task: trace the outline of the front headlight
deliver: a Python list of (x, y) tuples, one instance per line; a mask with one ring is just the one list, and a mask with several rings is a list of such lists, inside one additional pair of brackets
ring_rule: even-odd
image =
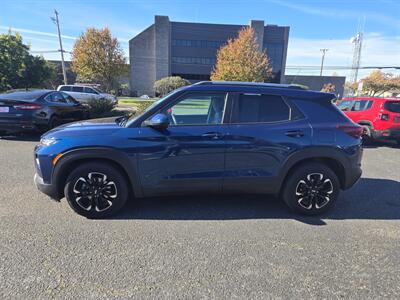
[(53, 138), (41, 138), (40, 143), (41, 145), (48, 146), (52, 145), (58, 142), (60, 140)]

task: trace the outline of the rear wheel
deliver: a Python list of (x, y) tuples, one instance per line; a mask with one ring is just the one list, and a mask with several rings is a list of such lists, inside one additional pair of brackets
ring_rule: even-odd
[(55, 116), (52, 116), (50, 119), (48, 127), (48, 130), (52, 129), (62, 124), (61, 123), (61, 122), (59, 118)]
[(90, 162), (82, 165), (73, 170), (67, 179), (64, 191), (65, 195), (70, 206), (75, 212), (88, 218), (103, 218), (115, 214), (123, 207), (127, 200), (128, 194), (128, 188), (126, 180), (120, 172), (112, 165), (99, 162)]
[(338, 178), (332, 170), (324, 164), (316, 163), (307, 163), (299, 166), (290, 174), (286, 181), (282, 195), (284, 201), (292, 210), (298, 213), (306, 215), (315, 215), (324, 213), (333, 207), (339, 195), (339, 191), (340, 187)]

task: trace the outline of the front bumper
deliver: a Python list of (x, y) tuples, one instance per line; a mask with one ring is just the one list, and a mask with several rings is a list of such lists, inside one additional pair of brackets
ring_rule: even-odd
[(58, 192), (58, 191), (57, 187), (53, 184), (45, 184), (42, 178), (39, 174), (35, 173), (34, 178), (34, 182), (37, 189), (48, 196), (52, 199), (56, 201), (60, 201), (61, 198)]

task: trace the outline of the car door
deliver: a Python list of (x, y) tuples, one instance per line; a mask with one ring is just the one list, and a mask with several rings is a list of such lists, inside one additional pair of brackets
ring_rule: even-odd
[(61, 93), (62, 92), (53, 92), (49, 94), (44, 98), (55, 115), (60, 123), (65, 123), (70, 122), (74, 120), (73, 115), (73, 107), (69, 104), (68, 103)]
[(140, 128), (139, 138), (141, 145), (138, 155), (138, 165), (143, 191), (146, 196), (174, 194), (181, 194), (187, 192), (201, 192), (212, 193), (221, 191), (224, 171), (224, 161), (225, 143), (224, 138), (226, 131), (223, 123), (227, 98), (227, 93), (201, 92), (193, 92), (183, 95), (157, 113), (166, 114), (170, 120), (170, 125), (165, 131), (147, 127)]
[[(76, 121), (80, 120), (87, 119), (88, 115), (88, 113), (87, 108), (73, 98), (73, 97), (66, 93), (62, 92), (60, 92), (65, 100), (69, 107), (68, 108), (70, 111), (69, 116), (68, 116), (71, 121)], [(67, 109), (67, 107), (64, 108)]]
[(368, 100), (356, 100), (350, 108), (349, 108), (347, 115), (356, 123), (366, 119), (364, 118), (365, 114), (364, 111), (368, 108), (369, 102)]
[(234, 95), (231, 122), (228, 126), (226, 137), (225, 176), (223, 187), (223, 192), (242, 192), (265, 193), (271, 191), (278, 182), (278, 175), (285, 160), (292, 153), (301, 148), (311, 145), (311, 128), (299, 110), (289, 100), (277, 95), (261, 94), (239, 93)]
[(86, 98), (89, 100), (94, 100), (99, 98), (98, 95), (98, 93), (90, 87), (84, 87), (84, 93), (86, 94)]
[(83, 91), (84, 91), (83, 87), (81, 86), (72, 86), (72, 90), (70, 94), (73, 98), (80, 102), (87, 102), (86, 95)]

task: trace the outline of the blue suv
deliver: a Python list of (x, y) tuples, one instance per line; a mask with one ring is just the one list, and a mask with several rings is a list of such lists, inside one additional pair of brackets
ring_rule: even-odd
[(325, 212), (334, 205), (341, 189), (348, 189), (360, 178), (362, 153), (361, 140), (362, 128), (347, 118), (332, 102), (334, 94), (305, 90), (297, 86), (259, 83), (219, 82), (201, 82), (174, 91), (147, 108), (141, 115), (130, 118), (98, 119), (73, 123), (58, 127), (43, 135), (34, 152), (36, 170), (35, 181), (37, 188), (57, 201), (65, 196), (73, 211), (89, 218), (101, 218), (117, 213), (129, 199), (145, 197), (187, 194), (241, 193), (272, 194), (280, 196), (292, 210), (302, 214), (312, 215)]

